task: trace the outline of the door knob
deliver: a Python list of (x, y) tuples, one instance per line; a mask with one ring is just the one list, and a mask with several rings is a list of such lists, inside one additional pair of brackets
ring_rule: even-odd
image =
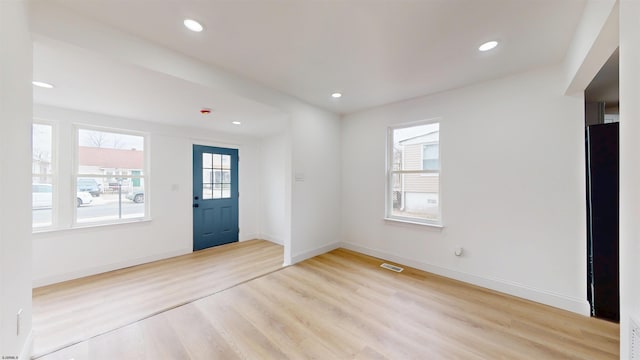
[(197, 204), (193, 204), (194, 209), (195, 208), (198, 208), (199, 206), (199, 204), (195, 203)]

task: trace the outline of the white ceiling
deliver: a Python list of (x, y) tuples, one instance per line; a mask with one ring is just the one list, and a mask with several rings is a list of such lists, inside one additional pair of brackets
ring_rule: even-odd
[[(584, 0), (280, 0), (209, 1), (201, 0), (93, 0), (50, 0), (85, 19), (89, 18), (280, 91), (322, 108), (338, 113), (347, 113), (508, 75), (528, 69), (562, 61), (585, 4)], [(82, 73), (94, 66), (108, 67), (102, 75), (115, 84), (98, 90), (102, 99), (109, 99), (111, 109), (116, 113), (165, 113), (172, 119), (190, 107), (206, 105), (208, 96), (216, 96), (216, 103), (229, 119), (250, 117), (263, 110), (257, 105), (245, 107), (241, 99), (226, 96), (193, 84), (178, 84), (180, 79), (169, 79), (164, 75), (123, 64), (106, 64), (100, 59), (64, 53), (52, 48), (40, 49), (36, 46), (34, 70), (44, 77), (49, 73), (85, 81), (82, 85), (86, 97), (92, 88)], [(37, 101), (69, 103), (72, 94), (42, 95), (37, 92)], [(181, 23), (187, 17), (200, 21), (206, 29), (201, 33), (191, 33)], [(132, 99), (120, 93), (122, 88), (133, 89), (137, 93), (147, 86), (157, 90)], [(476, 50), (482, 42), (497, 39), (501, 44), (493, 51), (481, 53)], [(337, 101), (329, 96), (338, 90), (345, 95)], [(164, 101), (177, 94), (183, 95), (170, 101)], [(153, 110), (145, 106), (157, 104)]]
[[(34, 80), (41, 80), (55, 84), (55, 89), (45, 89), (34, 87), (34, 101), (38, 103), (96, 113), (205, 129), (257, 136), (266, 136), (282, 130), (286, 125), (287, 117), (279, 110), (229, 93), (209, 88), (164, 74), (122, 62), (60, 42), (41, 39), (34, 42)], [(202, 116), (198, 110), (208, 108), (212, 110), (210, 115)], [(232, 124), (233, 120), (241, 122), (240, 126)]]

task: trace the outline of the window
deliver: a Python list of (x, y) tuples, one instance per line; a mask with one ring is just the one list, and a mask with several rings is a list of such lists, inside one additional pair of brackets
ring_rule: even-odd
[(129, 133), (82, 128), (77, 128), (77, 137), (76, 158), (77, 163), (75, 179), (76, 201), (75, 222), (79, 224), (102, 222), (116, 222), (129, 219), (144, 218), (147, 212), (145, 201), (145, 181), (147, 176), (145, 156), (145, 140), (144, 136)]
[(209, 153), (202, 153), (203, 164), (202, 168), (203, 172), (203, 191), (202, 195), (203, 199), (216, 199), (231, 198), (231, 156), (229, 155)]
[[(145, 184), (148, 184), (147, 155), (145, 151), (146, 137), (140, 134), (117, 130), (107, 130), (79, 127), (75, 128), (69, 123), (34, 120), (32, 127), (32, 227), (35, 232), (69, 228), (75, 225), (86, 226), (96, 224), (127, 222), (133, 219), (145, 219), (149, 217), (148, 198), (145, 202)], [(76, 141), (62, 141), (57, 138), (60, 134), (64, 138), (75, 136)]]
[(389, 128), (388, 136), (387, 185), (387, 203), (386, 218), (395, 220), (415, 222), (441, 226), (440, 175), (439, 123), (435, 122), (421, 122), (423, 123)]
[(32, 124), (32, 226), (35, 228), (49, 227), (53, 225), (54, 199), (53, 162), (53, 126), (49, 124), (39, 123)]

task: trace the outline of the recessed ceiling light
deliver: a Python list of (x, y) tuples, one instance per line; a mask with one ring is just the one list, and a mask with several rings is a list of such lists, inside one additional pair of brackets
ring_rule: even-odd
[(198, 22), (192, 19), (185, 19), (183, 23), (184, 23), (185, 27), (186, 27), (190, 30), (195, 32), (199, 32), (203, 31), (203, 26)]
[(335, 98), (338, 99), (336, 98), (340, 98), (342, 97), (342, 93), (336, 92), (335, 92), (331, 94), (331, 97)]
[(53, 85), (48, 83), (37, 81), (32, 81), (32, 83), (33, 85), (38, 87), (50, 89), (54, 87)]
[(241, 125), (241, 122), (239, 121), (233, 121), (232, 124), (237, 125)]
[(478, 50), (483, 52), (486, 51), (490, 50), (494, 48), (498, 45), (498, 42), (496, 41), (489, 41), (479, 46)]

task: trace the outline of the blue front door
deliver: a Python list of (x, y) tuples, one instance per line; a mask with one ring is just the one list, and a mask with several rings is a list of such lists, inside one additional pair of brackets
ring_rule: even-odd
[(194, 251), (219, 245), (238, 241), (238, 150), (198, 145), (193, 145), (193, 232), (194, 236), (193, 245)]

